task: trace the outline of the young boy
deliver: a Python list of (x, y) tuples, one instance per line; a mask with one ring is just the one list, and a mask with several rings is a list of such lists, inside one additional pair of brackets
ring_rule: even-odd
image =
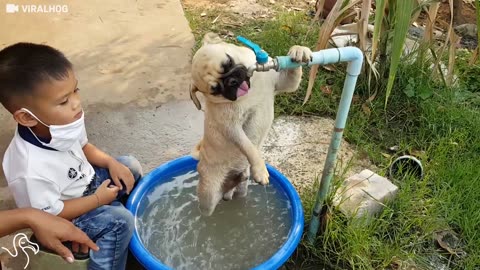
[(17, 43), (0, 51), (0, 103), (12, 114), (18, 125), (15, 135), (4, 156), (3, 165), (5, 176), (19, 208), (32, 207), (70, 220), (96, 242), (100, 250), (96, 252), (90, 252), (90, 260), (89, 269), (125, 269), (129, 241), (133, 233), (134, 219), (130, 212), (120, 203), (121, 196), (129, 194), (135, 183), (142, 176), (142, 170), (138, 161), (131, 157), (122, 157), (116, 160), (88, 142), (84, 121), (84, 116), (79, 95), (78, 82), (73, 71), (72, 65), (61, 52), (49, 46), (29, 43)]

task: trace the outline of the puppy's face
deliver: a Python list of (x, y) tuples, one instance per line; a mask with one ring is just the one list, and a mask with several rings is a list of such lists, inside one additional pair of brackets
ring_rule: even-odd
[(214, 44), (207, 44), (201, 47), (195, 54), (192, 61), (192, 75), (194, 90), (202, 92), (206, 98), (215, 103), (234, 102), (239, 98), (248, 94), (250, 87), (250, 79), (247, 75), (247, 67), (255, 63), (255, 55), (249, 50), (245, 48), (236, 46), (232, 44), (222, 42)]
[(226, 99), (232, 101), (236, 101), (238, 97), (244, 96), (248, 93), (250, 86), (250, 81), (247, 75), (247, 69), (244, 65), (236, 64), (234, 60), (231, 56), (227, 54), (227, 60), (221, 64), (223, 71), (220, 75), (220, 78), (216, 82), (216, 86), (211, 86), (211, 94), (214, 96), (222, 96)]

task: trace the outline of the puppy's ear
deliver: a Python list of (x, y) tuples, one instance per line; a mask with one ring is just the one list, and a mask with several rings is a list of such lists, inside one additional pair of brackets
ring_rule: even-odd
[(215, 44), (223, 42), (223, 41), (218, 34), (211, 32), (209, 32), (205, 34), (202, 43), (203, 41), (203, 45), (210, 44)]
[(199, 111), (200, 109), (201, 111), (202, 108), (201, 104), (197, 96), (196, 97), (196, 92), (198, 92), (199, 91), (197, 87), (195, 85), (191, 84), (190, 93), (190, 97), (193, 102)]

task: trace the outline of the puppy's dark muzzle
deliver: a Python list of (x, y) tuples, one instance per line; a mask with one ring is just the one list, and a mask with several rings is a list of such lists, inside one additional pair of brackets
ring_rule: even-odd
[(226, 98), (232, 101), (236, 101), (237, 97), (236, 93), (238, 88), (243, 82), (247, 83), (248, 87), (250, 87), (250, 78), (247, 76), (248, 70), (244, 65), (239, 65), (234, 66), (229, 70), (221, 75), (217, 86), (213, 90), (213, 95), (222, 95)]
[(223, 84), (223, 86), (228, 85), (230, 85), (232, 79), (237, 81), (241, 84), (245, 80), (250, 88), (250, 77), (247, 76), (248, 72), (248, 69), (243, 65), (236, 65), (231, 69), (225, 73), (220, 76), (221, 81), (219, 82)]

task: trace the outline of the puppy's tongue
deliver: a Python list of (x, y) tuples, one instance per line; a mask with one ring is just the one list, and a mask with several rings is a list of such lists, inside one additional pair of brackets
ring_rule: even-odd
[(237, 97), (243, 96), (247, 94), (249, 90), (249, 87), (246, 81), (244, 81), (237, 90)]

